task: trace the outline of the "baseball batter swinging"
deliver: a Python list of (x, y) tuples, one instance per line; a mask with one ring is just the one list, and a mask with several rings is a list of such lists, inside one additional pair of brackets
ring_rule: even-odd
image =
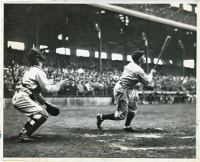
[(117, 107), (117, 111), (115, 113), (109, 114), (97, 114), (97, 126), (100, 130), (102, 129), (101, 125), (104, 120), (123, 120), (126, 118), (124, 129), (124, 131), (129, 132), (135, 132), (136, 130), (131, 127), (130, 124), (132, 120), (136, 114), (139, 108), (137, 103), (138, 97), (138, 93), (134, 90), (134, 86), (139, 82), (143, 83), (145, 85), (149, 84), (152, 81), (154, 70), (151, 70), (150, 74), (148, 76), (141, 67), (141, 63), (146, 63), (146, 59), (144, 53), (144, 51), (136, 51), (130, 56), (132, 57), (132, 61), (124, 67), (124, 70), (120, 79), (116, 84), (114, 88), (114, 96), (116, 103)]
[(46, 121), (48, 117), (47, 111), (41, 106), (45, 103), (44, 102), (40, 97), (36, 97), (41, 95), (41, 92), (45, 92), (50, 93), (59, 91), (61, 87), (65, 85), (67, 82), (67, 80), (62, 80), (58, 83), (54, 85), (51, 85), (51, 84), (47, 78), (46, 75), (42, 69), (43, 63), (44, 62), (46, 58), (44, 54), (40, 50), (38, 47), (33, 47), (28, 53), (26, 58), (31, 65), (30, 69), (27, 71), (25, 73), (22, 80), (22, 87), (20, 90), (16, 91), (12, 99), (12, 103), (14, 107), (22, 113), (24, 113), (27, 117), (28, 115), (28, 120), (24, 127), (20, 133), (19, 136), (19, 140), (20, 142), (27, 141), (33, 141), (33, 139), (29, 137)]

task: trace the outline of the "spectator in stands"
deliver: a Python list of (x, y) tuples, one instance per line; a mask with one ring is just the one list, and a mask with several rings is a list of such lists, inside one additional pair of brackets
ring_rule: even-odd
[(7, 97), (11, 97), (12, 95), (12, 91), (11, 86), (8, 80), (7, 76), (5, 76), (4, 79), (4, 96)]
[(91, 86), (91, 82), (88, 80), (86, 80), (84, 84), (84, 86), (86, 90), (86, 94), (88, 95), (92, 94), (93, 97), (95, 95), (94, 91), (94, 87)]
[(119, 79), (119, 72), (118, 74), (117, 70), (115, 70), (113, 77), (115, 81), (118, 81)]
[(100, 79), (101, 78), (96, 78), (98, 79), (94, 80), (93, 86), (94, 85), (95, 96), (96, 94), (99, 95), (104, 95), (104, 85)]
[(169, 101), (168, 102), (169, 104), (173, 104), (174, 102), (174, 97), (171, 93), (169, 96)]
[(107, 81), (104, 81), (104, 95), (107, 96), (109, 92), (109, 85)]
[(196, 97), (195, 93), (191, 92), (186, 95), (188, 99), (189, 104), (190, 103), (194, 103), (196, 99)]
[(15, 91), (17, 91), (22, 88), (22, 83), (21, 85), (22, 79), (23, 78), (19, 78), (18, 82), (15, 84)]
[(55, 84), (53, 75), (51, 75), (50, 78), (46, 77), (50, 80), (49, 81), (52, 85)]
[(149, 104), (153, 104), (155, 102), (155, 98), (154, 93), (149, 93), (147, 97), (147, 100)]
[(160, 98), (160, 102), (161, 104), (165, 104), (168, 99), (167, 97), (166, 99), (166, 94), (162, 92), (161, 93)]
[[(94, 79), (101, 80), (104, 87), (104, 92), (106, 95), (106, 91), (111, 97), (112, 93), (113, 87), (118, 80), (121, 72), (120, 70), (123, 68), (123, 64), (119, 61), (109, 62), (103, 62), (103, 71), (104, 72), (100, 73), (96, 70), (97, 60), (92, 61), (88, 61), (88, 58), (77, 58), (78, 61), (69, 61), (71, 59), (67, 59), (69, 62), (66, 65), (64, 61), (63, 63), (64, 58), (69, 56), (60, 56), (62, 55), (55, 56), (55, 54), (49, 53), (47, 56), (47, 62), (45, 63), (44, 70), (48, 76), (54, 76), (51, 78), (60, 78), (64, 73), (68, 77), (72, 77), (75, 82), (82, 78), (83, 81), (88, 80), (93, 80)], [(154, 87), (156, 91), (160, 91), (161, 89), (167, 91), (192, 91), (196, 92), (196, 82), (195, 77), (190, 76), (186, 77), (178, 76), (179, 72), (176, 72), (177, 67), (167, 66), (168, 65), (157, 66), (157, 73), (154, 81), (151, 87), (144, 87), (141, 85), (137, 85), (136, 87), (139, 91), (148, 90), (153, 90), (152, 88)], [(24, 72), (30, 68), (18, 59), (24, 55), (24, 51), (16, 50), (9, 48), (11, 49), (6, 50), (4, 56), (4, 64), (6, 69), (4, 72), (4, 77), (5, 75), (12, 85), (12, 77), (13, 79), (15, 85), (18, 78), (23, 76)], [(81, 69), (85, 72), (80, 74), (80, 73), (76, 72)], [(98, 95), (102, 95), (102, 93), (97, 93)], [(95, 84), (92, 81), (91, 84)], [(99, 92), (98, 88), (96, 92)], [(106, 79), (106, 84), (104, 83)], [(176, 103), (176, 96), (175, 101)]]
[(62, 87), (61, 88), (58, 92), (58, 96), (65, 96), (66, 94), (66, 88), (68, 87), (65, 87), (69, 84), (69, 80), (65, 77), (67, 76), (63, 75), (59, 77), (59, 79), (60, 77), (59, 82), (61, 78), (61, 80), (66, 80), (66, 84)]
[(104, 95), (104, 85), (103, 81), (99, 79), (98, 83), (99, 83), (98, 87), (99, 85), (99, 91), (101, 95)]
[(141, 103), (144, 104), (149, 104), (147, 99), (148, 95), (143, 91), (141, 98)]
[(84, 89), (83, 81), (80, 79), (76, 84), (77, 92), (76, 93), (78, 97), (80, 93), (81, 94), (83, 95), (81, 96), (85, 96), (86, 92), (85, 87)]
[(74, 80), (71, 78), (69, 78), (69, 81), (67, 85), (66, 86), (66, 95), (72, 96), (76, 94), (77, 88), (74, 83)]
[(159, 95), (155, 89), (154, 94), (154, 99), (155, 99), (154, 103), (157, 104), (159, 103)]

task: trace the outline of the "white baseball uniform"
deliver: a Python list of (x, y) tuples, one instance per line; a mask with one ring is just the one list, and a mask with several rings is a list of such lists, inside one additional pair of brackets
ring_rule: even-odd
[(37, 93), (46, 92), (50, 93), (53, 92), (57, 92), (60, 88), (60, 84), (52, 85), (50, 81), (47, 79), (46, 75), (41, 67), (37, 66), (33, 66), (27, 71), (26, 71), (23, 77), (22, 84), (26, 86), (24, 88), (23, 86), (20, 90), (16, 91), (12, 99), (12, 103), (15, 108), (21, 112), (28, 116), (44, 111), (45, 111), (40, 104), (34, 101), (30, 98), (30, 94), (32, 94), (31, 90), (36, 90), (39, 92)]
[(124, 67), (124, 70), (120, 79), (117, 83), (114, 88), (114, 97), (117, 105), (118, 111), (118, 115), (114, 117), (116, 118), (123, 119), (126, 117), (127, 112), (133, 113), (134, 115), (137, 113), (139, 106), (138, 108), (137, 99), (138, 95), (136, 91), (134, 90), (134, 86), (139, 82), (140, 82), (146, 85), (152, 80), (152, 74), (147, 75), (142, 68), (133, 61), (132, 61)]

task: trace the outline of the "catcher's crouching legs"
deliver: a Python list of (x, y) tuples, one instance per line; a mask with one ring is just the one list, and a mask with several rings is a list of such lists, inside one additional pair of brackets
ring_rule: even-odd
[(23, 129), (23, 130), (20, 134), (20, 140), (18, 141), (31, 141), (33, 140), (29, 138), (42, 124), (46, 121), (48, 117), (48, 112), (47, 114), (46, 110), (41, 111), (43, 112), (39, 112), (30, 116), (29, 117), (29, 118)]

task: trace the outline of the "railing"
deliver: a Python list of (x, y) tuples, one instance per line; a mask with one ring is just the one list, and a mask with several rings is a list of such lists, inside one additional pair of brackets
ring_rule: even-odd
[[(187, 91), (181, 90), (182, 89), (178, 86), (175, 88), (175, 87), (171, 86), (160, 86), (160, 90), (156, 87), (148, 86), (143, 86), (142, 90), (141, 87), (136, 87), (136, 91), (138, 92), (139, 98), (138, 102), (141, 104), (162, 103), (162, 104), (166, 103), (170, 104), (175, 103), (185, 103), (187, 102), (192, 103), (196, 102), (196, 93), (195, 91), (191, 91), (185, 90)], [(108, 86), (100, 89), (95, 87), (92, 91), (88, 92), (87, 91), (81, 92), (74, 86), (67, 86), (63, 88), (59, 91), (59, 92), (51, 94), (43, 94), (45, 98), (46, 97), (54, 98), (55, 97), (57, 98), (64, 97), (68, 98), (73, 97), (112, 97), (113, 99), (114, 104), (113, 91), (114, 86)], [(14, 95), (15, 91), (14, 89), (9, 89), (4, 86), (4, 98), (10, 98)], [(180, 88), (178, 89), (176, 88), (178, 87)], [(176, 89), (178, 90), (174, 90), (174, 89)]]

